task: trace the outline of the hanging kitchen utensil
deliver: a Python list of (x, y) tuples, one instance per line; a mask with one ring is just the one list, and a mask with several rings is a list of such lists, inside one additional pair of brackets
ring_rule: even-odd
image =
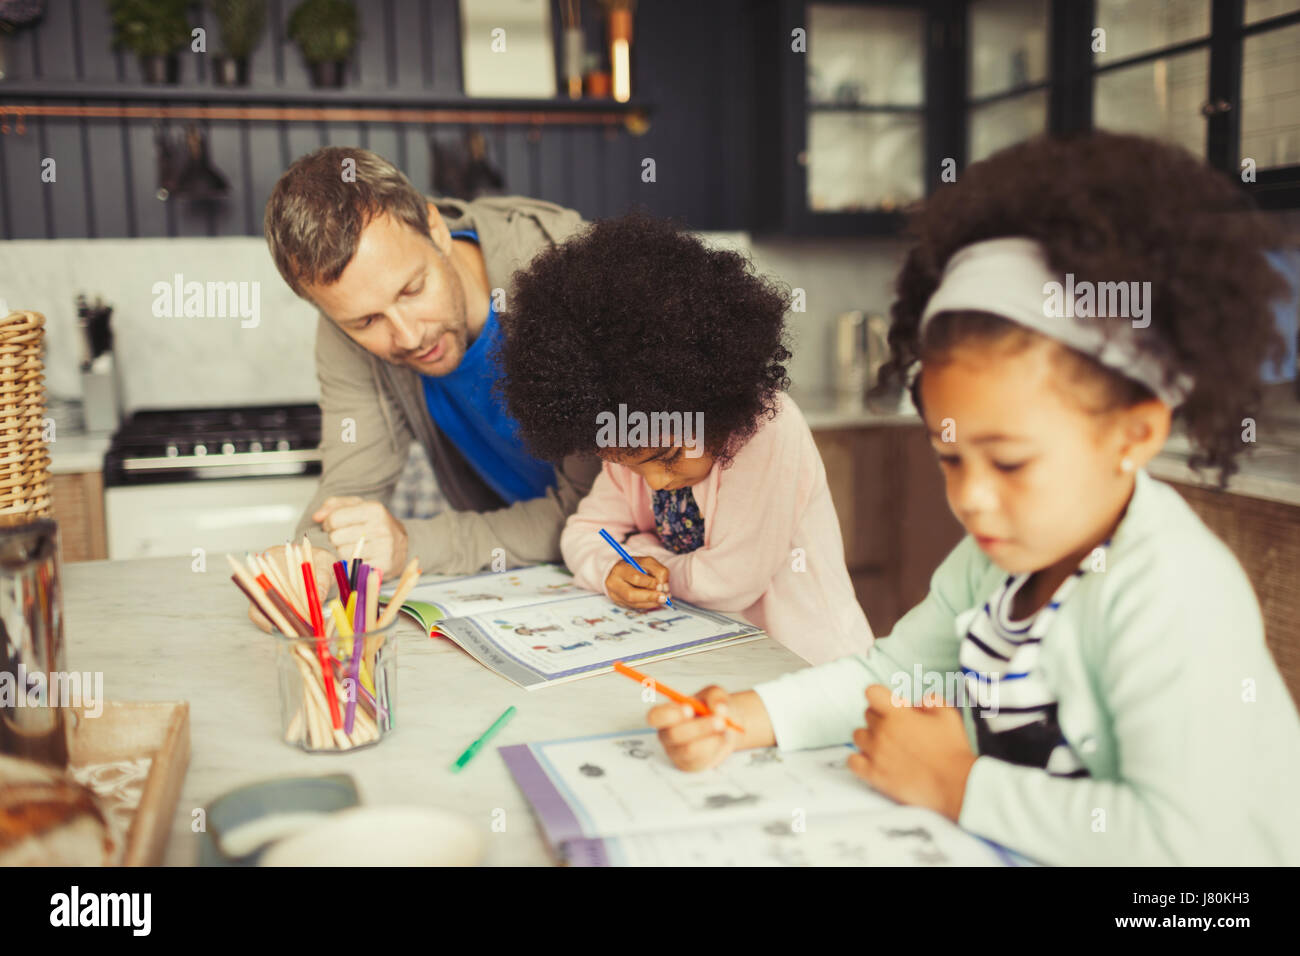
[(469, 200), (484, 195), (499, 193), (504, 185), (504, 177), (487, 159), (486, 141), (479, 130), (472, 128), (466, 131), (462, 141), (447, 143), (431, 137), (431, 146), (434, 162), (433, 184), (436, 195)]
[(176, 188), (180, 165), (179, 147), (174, 141), (167, 123), (163, 121), (154, 121), (155, 139), (155, 151), (158, 179), (158, 186), (155, 196), (161, 201), (167, 201)]
[(229, 183), (225, 176), (212, 165), (208, 156), (206, 136), (196, 124), (190, 124), (186, 130), (186, 148), (188, 156), (178, 176), (175, 191), (178, 197), (192, 200), (211, 201), (225, 198), (229, 190)]

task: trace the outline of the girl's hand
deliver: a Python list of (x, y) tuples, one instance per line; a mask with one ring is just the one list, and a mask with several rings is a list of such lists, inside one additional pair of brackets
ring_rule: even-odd
[(736, 748), (740, 734), (726, 726), (725, 719), (729, 716), (731, 699), (724, 689), (716, 685), (710, 685), (694, 695), (712, 711), (712, 715), (698, 717), (690, 706), (671, 702), (657, 705), (650, 710), (647, 716), (648, 724), (658, 729), (658, 737), (670, 760), (680, 769), (687, 771), (698, 771), (712, 768), (724, 761)]
[(606, 591), (616, 604), (634, 609), (652, 609), (663, 605), (667, 601), (669, 573), (668, 569), (653, 558), (638, 555), (634, 558), (649, 573), (643, 574), (626, 561), (619, 561), (610, 572), (605, 581)]
[(958, 708), (927, 702), (918, 707), (892, 695), (890, 690), (881, 684), (867, 687), (866, 727), (855, 731), (852, 740), (861, 752), (847, 758), (850, 769), (878, 791), (900, 802), (932, 809), (957, 822), (960, 814), (967, 779), (976, 757), (970, 748)]

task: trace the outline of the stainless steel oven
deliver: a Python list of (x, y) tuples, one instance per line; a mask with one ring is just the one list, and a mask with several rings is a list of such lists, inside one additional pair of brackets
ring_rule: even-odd
[(237, 552), (270, 546), (287, 540), (316, 489), (320, 472), (320, 411), (315, 404), (249, 408), (136, 411), (118, 430), (105, 457), (105, 507), (108, 559), (193, 555), (198, 548), (206, 553)]

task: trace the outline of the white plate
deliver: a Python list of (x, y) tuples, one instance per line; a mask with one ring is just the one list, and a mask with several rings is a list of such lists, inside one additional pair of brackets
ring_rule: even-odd
[(329, 815), (325, 822), (280, 841), (266, 851), (259, 863), (263, 866), (473, 866), (481, 860), (484, 850), (482, 834), (463, 816), (433, 809), (404, 806), (362, 806)]

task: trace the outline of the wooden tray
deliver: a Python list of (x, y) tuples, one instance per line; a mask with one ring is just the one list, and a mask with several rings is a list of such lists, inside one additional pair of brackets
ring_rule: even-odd
[(83, 707), (65, 707), (70, 774), (88, 765), (143, 758), (152, 758), (141, 794), (127, 832), (125, 854), (120, 863), (126, 866), (152, 866), (161, 864), (190, 758), (189, 704), (185, 701), (149, 702), (106, 702), (99, 717), (85, 717)]

